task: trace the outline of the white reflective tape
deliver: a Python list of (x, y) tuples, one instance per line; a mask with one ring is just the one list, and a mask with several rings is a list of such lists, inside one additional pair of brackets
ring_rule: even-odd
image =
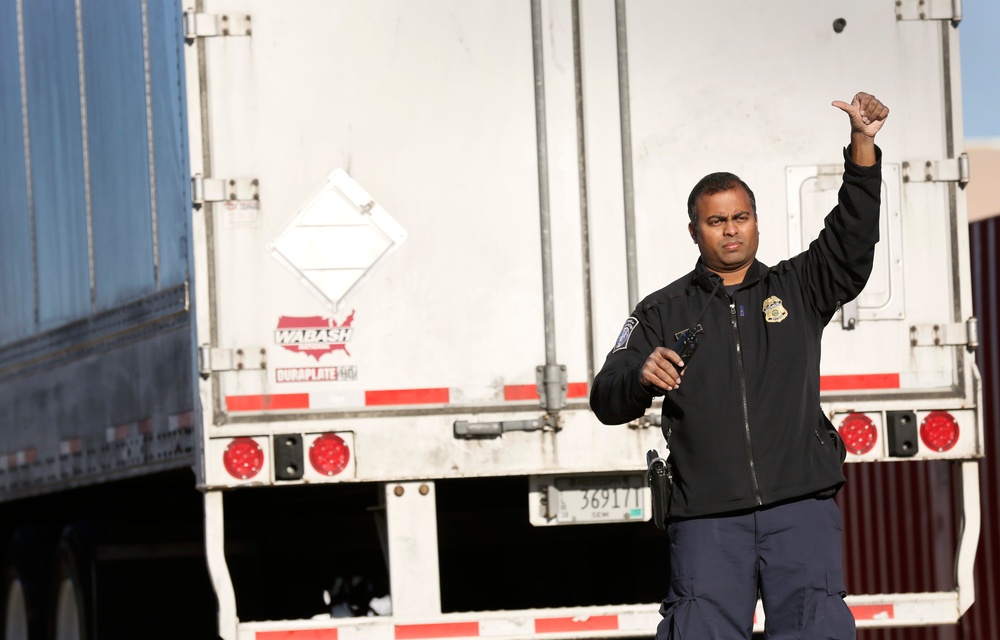
[(482, 387), (451, 387), (449, 390), (451, 403), (499, 402), (504, 400), (503, 393), (503, 387), (491, 386), (484, 386)]
[(60, 442), (60, 456), (67, 456), (79, 453), (82, 451), (82, 441), (78, 438), (66, 440)]
[(953, 376), (951, 372), (943, 371), (919, 371), (915, 372), (900, 372), (900, 388), (907, 389), (931, 389), (950, 388), (953, 383)]
[(390, 624), (366, 624), (368, 625), (349, 626), (337, 627), (338, 640), (394, 640), (395, 636), (394, 631), (394, 625)]
[(136, 423), (129, 423), (127, 424), (119, 425), (112, 427), (106, 428), (106, 442), (111, 443), (127, 439), (136, 433)]
[(534, 619), (523, 618), (521, 619), (489, 619), (481, 621), (479, 626), (481, 637), (504, 637), (530, 635), (534, 635)]
[(662, 618), (657, 610), (647, 612), (629, 612), (618, 614), (619, 630), (642, 630), (653, 634)]
[(309, 393), (309, 407), (312, 409), (342, 409), (360, 407), (365, 407), (365, 391), (354, 391), (352, 392), (322, 393)]
[(191, 429), (194, 425), (194, 413), (190, 411), (182, 413), (168, 416), (168, 432), (174, 432), (183, 429)]
[(33, 448), (21, 450), (5, 455), (7, 468), (27, 466), (37, 461), (37, 450)]

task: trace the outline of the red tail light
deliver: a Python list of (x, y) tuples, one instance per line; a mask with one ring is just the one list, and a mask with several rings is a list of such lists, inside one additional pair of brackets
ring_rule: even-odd
[(920, 437), (927, 447), (938, 452), (948, 451), (957, 443), (959, 436), (959, 426), (952, 415), (943, 411), (933, 411), (925, 417), (920, 426)]
[(324, 475), (330, 476), (338, 474), (346, 468), (350, 459), (350, 450), (345, 441), (338, 435), (331, 433), (320, 435), (310, 447), (309, 456), (310, 461), (315, 470)]
[(872, 420), (862, 413), (852, 413), (842, 421), (838, 429), (848, 451), (856, 456), (869, 452), (874, 447), (877, 440), (877, 430)]
[(264, 454), (262, 448), (252, 439), (245, 436), (233, 439), (226, 448), (223, 455), (223, 463), (228, 473), (236, 479), (249, 479), (258, 474), (264, 462)]

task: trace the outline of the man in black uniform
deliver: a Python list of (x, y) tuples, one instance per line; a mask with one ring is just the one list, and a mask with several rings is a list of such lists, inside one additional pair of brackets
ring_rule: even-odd
[[(757, 214), (752, 190), (734, 174), (709, 174), (694, 187), (688, 201), (689, 231), (701, 254), (693, 271), (641, 301), (627, 321), (593, 386), (590, 404), (601, 422), (618, 425), (641, 417), (655, 396), (664, 396), (662, 413), (673, 483), (668, 513), (671, 577), (656, 638), (666, 640), (750, 638), (758, 591), (765, 610), (765, 632), (768, 639), (817, 638), (854, 639), (854, 618), (845, 603), (840, 512), (832, 497), (845, 481), (841, 468), (845, 454), (839, 436), (824, 414), (819, 401), (821, 333), (839, 306), (854, 299), (862, 290), (872, 270), (880, 204), (882, 155), (873, 142), (889, 112), (873, 95), (858, 93), (850, 104), (836, 100), (833, 105), (850, 115), (851, 145), (844, 151), (845, 173), (838, 201), (818, 237), (805, 252), (769, 267), (755, 259), (758, 243)], [(678, 333), (695, 323), (699, 332), (697, 352), (685, 363), (673, 348)]]

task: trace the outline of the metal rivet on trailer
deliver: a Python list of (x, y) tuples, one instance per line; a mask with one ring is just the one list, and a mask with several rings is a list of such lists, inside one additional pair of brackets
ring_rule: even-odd
[(419, 491), (420, 495), (425, 496), (429, 493), (429, 489), (428, 485), (424, 484), (420, 484)]
[(833, 30), (838, 34), (843, 32), (846, 25), (846, 20), (842, 18), (836, 18), (833, 23)]
[(401, 485), (397, 485), (394, 489), (394, 495), (398, 497), (401, 497), (404, 493), (404, 489)]

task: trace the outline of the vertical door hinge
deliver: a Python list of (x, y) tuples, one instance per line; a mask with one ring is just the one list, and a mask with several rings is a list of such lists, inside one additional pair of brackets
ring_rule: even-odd
[(902, 182), (957, 182), (963, 186), (969, 182), (970, 176), (969, 155), (963, 152), (958, 158), (934, 160), (903, 161), (902, 166)]
[(185, 11), (184, 16), (184, 39), (190, 43), (197, 38), (202, 37), (233, 36), (251, 36), (251, 16), (243, 14), (217, 14), (197, 13), (193, 11)]
[(197, 209), (206, 202), (249, 200), (259, 201), (259, 181), (253, 178), (225, 179), (206, 178), (197, 173), (191, 180), (192, 203)]
[(541, 365), (536, 368), (536, 388), (542, 408), (548, 411), (557, 411), (565, 407), (566, 403), (568, 387), (568, 380), (565, 365)]
[(199, 360), (199, 372), (202, 377), (207, 379), (211, 373), (225, 371), (258, 370), (266, 370), (266, 348), (237, 348), (233, 349), (221, 348), (213, 348), (208, 345), (201, 345), (198, 350)]
[(978, 332), (978, 320), (974, 315), (963, 323), (945, 323), (929, 325), (911, 325), (910, 330), (910, 339), (911, 347), (924, 346), (963, 346), (971, 353), (979, 347)]
[(963, 15), (962, 0), (896, 0), (895, 4), (897, 21), (912, 20), (950, 20), (955, 26), (961, 22)]

